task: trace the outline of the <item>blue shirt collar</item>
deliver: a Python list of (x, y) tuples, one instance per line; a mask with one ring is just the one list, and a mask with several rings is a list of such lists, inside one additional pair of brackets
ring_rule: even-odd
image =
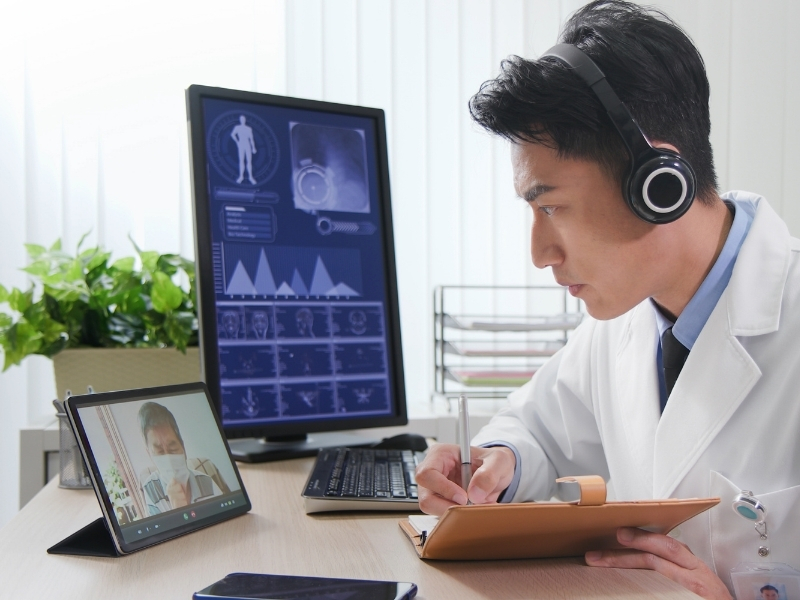
[(734, 219), (726, 241), (716, 261), (705, 279), (674, 324), (660, 312), (655, 303), (651, 300), (656, 316), (660, 337), (668, 327), (673, 326), (673, 335), (687, 348), (691, 350), (699, 335), (729, 282), (736, 259), (753, 221), (756, 209), (754, 199), (742, 194), (728, 192), (721, 197), (734, 212)]

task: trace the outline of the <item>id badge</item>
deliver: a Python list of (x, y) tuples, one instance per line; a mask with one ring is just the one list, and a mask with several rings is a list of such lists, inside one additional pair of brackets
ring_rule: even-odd
[(783, 563), (753, 562), (751, 563), (741, 563), (731, 570), (731, 577), (735, 591), (736, 600), (800, 600), (800, 571)]

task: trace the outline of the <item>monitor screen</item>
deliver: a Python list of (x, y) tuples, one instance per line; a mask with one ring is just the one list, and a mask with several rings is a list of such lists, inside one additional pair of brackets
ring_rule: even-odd
[(192, 154), (199, 299), (204, 377), (219, 408), (225, 431), (229, 438), (299, 436), (310, 433), (406, 423), (384, 116), (381, 110), (196, 86), (187, 90)]

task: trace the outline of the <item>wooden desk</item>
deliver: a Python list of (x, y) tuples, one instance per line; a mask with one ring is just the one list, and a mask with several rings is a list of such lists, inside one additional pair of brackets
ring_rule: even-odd
[(34, 599), (44, 598), (187, 599), (195, 592), (233, 571), (412, 581), (419, 585), (419, 599), (468, 599), (637, 598), (698, 598), (669, 580), (653, 572), (587, 568), (580, 559), (461, 562), (425, 562), (419, 559), (398, 526), (400, 515), (393, 513), (325, 514), (308, 517), (304, 512), (300, 493), (310, 468), (311, 458), (258, 465), (241, 465), (241, 472), (254, 508), (250, 514), (125, 557), (110, 559), (48, 555), (45, 549), (101, 515), (93, 491), (62, 490), (52, 480), (0, 533), (0, 595), (5, 598)]

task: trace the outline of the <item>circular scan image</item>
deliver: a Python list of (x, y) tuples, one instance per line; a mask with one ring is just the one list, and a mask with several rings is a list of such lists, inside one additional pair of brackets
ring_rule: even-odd
[(331, 194), (332, 184), (329, 176), (325, 170), (317, 165), (311, 164), (307, 164), (300, 169), (296, 175), (297, 187), (297, 191), (304, 200), (311, 205), (318, 206), (325, 204)]

